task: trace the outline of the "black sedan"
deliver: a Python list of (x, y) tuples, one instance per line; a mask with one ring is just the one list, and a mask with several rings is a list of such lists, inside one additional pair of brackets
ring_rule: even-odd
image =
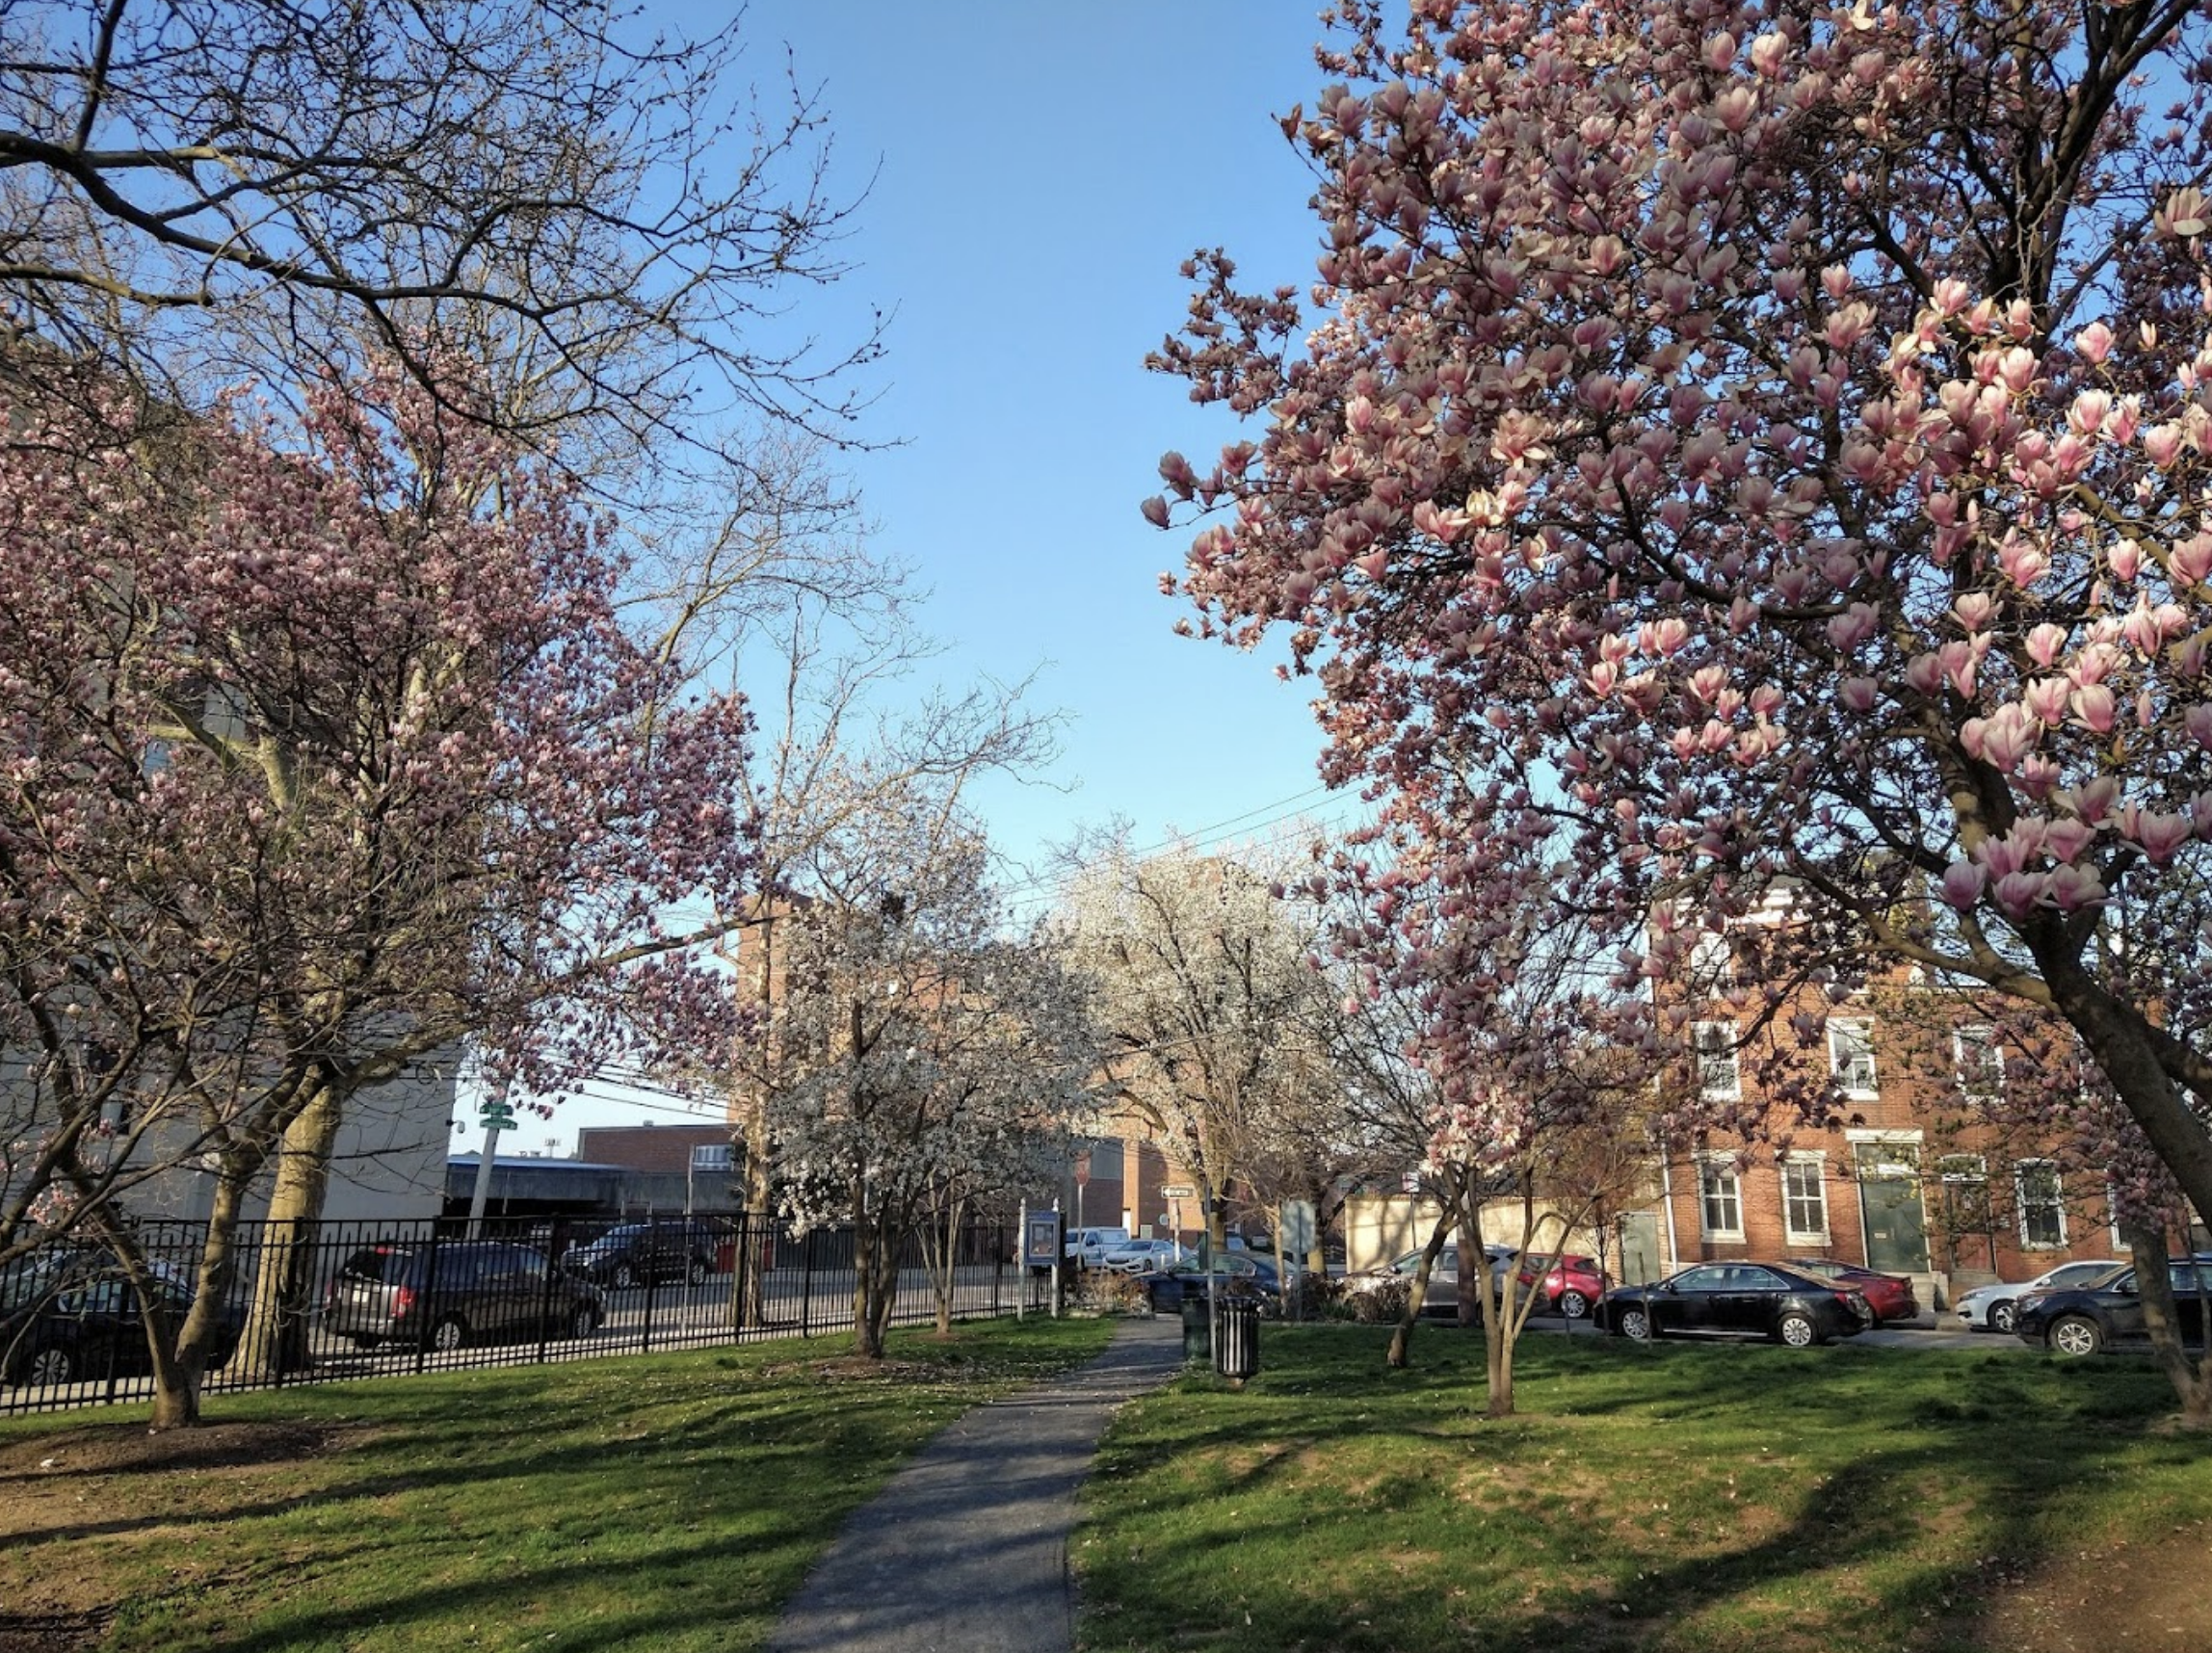
[(1761, 1336), (1800, 1349), (1856, 1333), (1875, 1325), (1875, 1314), (1860, 1294), (1783, 1265), (1760, 1262), (1700, 1264), (1653, 1284), (1615, 1289), (1600, 1299), (1592, 1317), (1599, 1328), (1639, 1341), (1668, 1336)]
[[(1279, 1278), (1271, 1261), (1242, 1252), (1220, 1254), (1212, 1267), (1219, 1277), (1218, 1290), (1223, 1297), (1259, 1299), (1270, 1313), (1280, 1304)], [(1207, 1265), (1193, 1256), (1144, 1279), (1146, 1295), (1154, 1313), (1176, 1314), (1186, 1296), (1203, 1299), (1209, 1289)]]
[[(2093, 1286), (2030, 1293), (2016, 1301), (2014, 1330), (2025, 1341), (2068, 1357), (2081, 1357), (2110, 1350), (2147, 1347), (2148, 1337), (2135, 1269), (2129, 1268)], [(2201, 1350), (2205, 1343), (2206, 1296), (2212, 1296), (2212, 1255), (2199, 1255), (2194, 1262), (2183, 1260), (2169, 1264), (2177, 1323), (2185, 1345)]]
[[(0, 1279), (0, 1382), (41, 1389), (149, 1373), (153, 1365), (136, 1291), (114, 1256), (87, 1248), (34, 1256)], [(174, 1320), (180, 1323), (194, 1301), (193, 1282), (183, 1270), (159, 1262), (148, 1264), (153, 1288)], [(244, 1313), (227, 1304), (218, 1323), (206, 1365), (213, 1370), (230, 1359), (243, 1327)]]

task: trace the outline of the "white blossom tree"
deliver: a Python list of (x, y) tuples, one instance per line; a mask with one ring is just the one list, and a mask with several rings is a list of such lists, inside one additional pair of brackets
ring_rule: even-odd
[(1310, 964), (1310, 939), (1300, 914), (1274, 893), (1290, 857), (1263, 851), (1209, 855), (1185, 843), (1142, 858), (1120, 837), (1089, 853), (1053, 923), (1060, 943), (1095, 990), (1107, 1069), (1122, 1103), (1162, 1136), (1199, 1180), (1211, 1242), (1224, 1243), (1224, 1203), (1231, 1184), (1250, 1173), (1275, 1116), (1311, 1089), (1326, 1067), (1312, 1031), (1314, 1012), (1328, 987)]
[[(1082, 991), (1046, 948), (1007, 932), (990, 879), (985, 834), (944, 791), (901, 799), (866, 798), (807, 854), (807, 893), (781, 923), (781, 993), (771, 1013), (779, 1082), (764, 1097), (786, 1213), (803, 1225), (850, 1220), (856, 1246), (856, 1345), (862, 1356), (880, 1357), (896, 1293), (902, 1252), (916, 1235), (952, 1232), (977, 1201), (1054, 1180), (1096, 1064)], [(950, 1257), (936, 1273), (939, 1329), (949, 1328)]]

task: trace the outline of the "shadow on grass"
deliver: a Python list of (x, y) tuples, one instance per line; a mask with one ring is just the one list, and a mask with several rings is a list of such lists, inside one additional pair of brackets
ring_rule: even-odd
[(1110, 1438), (1090, 1501), (1087, 1646), (1153, 1646), (1192, 1640), (1232, 1649), (1447, 1647), (1512, 1653), (1560, 1649), (1898, 1648), (1933, 1653), (1979, 1646), (1977, 1624), (1991, 1598), (2125, 1504), (2129, 1484), (2148, 1473), (2202, 1468), (2203, 1443), (2148, 1430), (2172, 1400), (2156, 1374), (2131, 1361), (2068, 1366), (1997, 1353), (1679, 1346), (1647, 1349), (1573, 1339), (1520, 1346), (1519, 1417), (1486, 1421), (1480, 1337), (1426, 1339), (1408, 1373), (1382, 1368), (1382, 1334), (1330, 1328), (1277, 1337), (1265, 1376), (1239, 1397), (1191, 1379), (1172, 1398), (1142, 1404)]

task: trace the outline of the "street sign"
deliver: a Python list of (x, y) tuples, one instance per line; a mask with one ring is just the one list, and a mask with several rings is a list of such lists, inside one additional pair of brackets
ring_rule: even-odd
[(1164, 1185), (1160, 1191), (1162, 1197), (1172, 1200), (1195, 1197), (1196, 1192), (1195, 1188), (1189, 1185)]
[(1313, 1204), (1305, 1200), (1289, 1200), (1281, 1204), (1279, 1241), (1283, 1252), (1303, 1254), (1310, 1249), (1314, 1242), (1315, 1215)]
[(516, 1121), (510, 1105), (504, 1102), (487, 1102), (480, 1111), (480, 1121), (485, 1129), (505, 1131), (514, 1128)]
[(1079, 1188), (1087, 1186), (1091, 1176), (1091, 1154), (1087, 1151), (1077, 1156), (1074, 1164), (1073, 1180)]

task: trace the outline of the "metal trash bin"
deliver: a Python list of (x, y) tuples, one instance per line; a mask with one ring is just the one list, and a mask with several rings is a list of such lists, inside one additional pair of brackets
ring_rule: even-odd
[(1220, 1303), (1221, 1340), (1215, 1354), (1215, 1369), (1222, 1377), (1240, 1381), (1255, 1376), (1259, 1369), (1259, 1337), (1260, 1304), (1248, 1299), (1226, 1299)]
[(1185, 1292), (1179, 1300), (1183, 1333), (1183, 1351), (1186, 1362), (1207, 1360), (1212, 1352), (1208, 1304), (1203, 1297)]

